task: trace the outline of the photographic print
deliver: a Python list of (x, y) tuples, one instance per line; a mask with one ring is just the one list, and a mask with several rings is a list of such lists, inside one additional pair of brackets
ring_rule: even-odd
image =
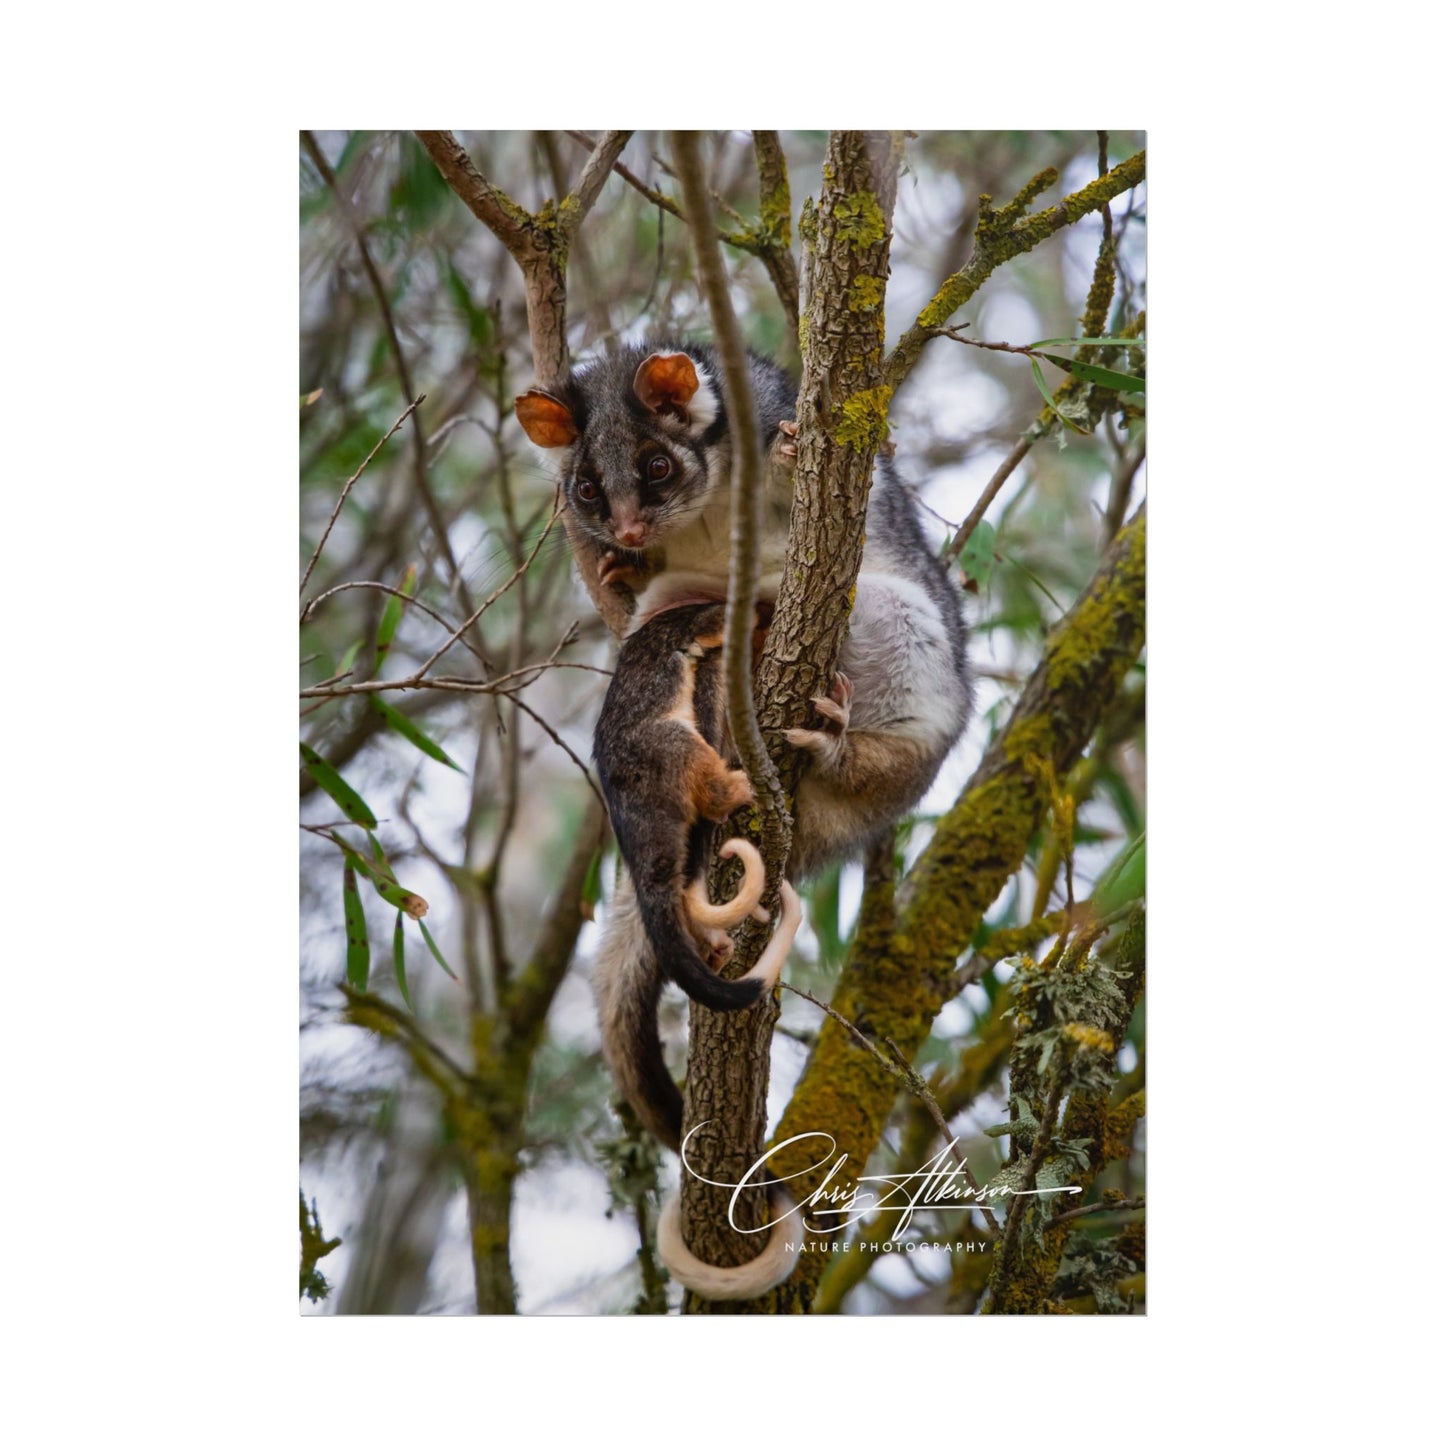
[(300, 1308), (304, 1314), (1141, 1314), (1146, 1310), (1145, 997), (1145, 135), (1134, 131), (314, 131), (300, 133)]

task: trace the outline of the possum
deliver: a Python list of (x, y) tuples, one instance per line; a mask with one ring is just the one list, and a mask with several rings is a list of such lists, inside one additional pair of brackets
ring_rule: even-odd
[[(816, 723), (786, 731), (787, 741), (812, 756), (798, 789), (780, 925), (758, 965), (743, 980), (725, 981), (716, 974), (732, 950), (722, 931), (747, 915), (761, 895), (761, 863), (742, 839), (725, 845), (746, 864), (739, 895), (709, 922), (702, 876), (717, 823), (750, 798), (744, 776), (726, 765), (721, 666), (721, 605), (728, 590), (731, 445), (716, 356), (710, 348), (651, 345), (630, 348), (574, 372), (560, 396), (533, 390), (517, 400), (517, 412), (534, 443), (561, 453), (563, 491), (586, 543), (579, 566), (596, 565), (596, 582), (625, 596), (631, 613), (597, 732), (595, 756), (632, 886), (620, 885), (602, 936), (596, 974), (605, 1055), (624, 1097), (659, 1140), (678, 1149), (683, 1100), (663, 1061), (656, 1016), (662, 984), (669, 977), (707, 1007), (746, 1008), (775, 982), (797, 923), (794, 884), (866, 848), (919, 802), (970, 717), (973, 696), (961, 587), (930, 546), (916, 506), (888, 456), (879, 456), (869, 497), (864, 551), (837, 673), (826, 693), (812, 699)], [(774, 364), (750, 354), (749, 375), (767, 458), (759, 599), (775, 602), (782, 577), (796, 446), (796, 388)], [(750, 1298), (785, 1279), (796, 1256), (782, 1247), (801, 1228), (794, 1210), (757, 1259), (735, 1270), (720, 1270), (694, 1258), (683, 1243), (674, 1199), (659, 1224), (659, 1249), (674, 1277), (708, 1298)]]

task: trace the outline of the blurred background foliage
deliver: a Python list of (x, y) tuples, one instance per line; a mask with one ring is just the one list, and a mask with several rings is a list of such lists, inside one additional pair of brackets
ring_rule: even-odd
[[(427, 398), (356, 478), (303, 591), (301, 737), (313, 760), (301, 773), (302, 1218), (312, 1222), (310, 1310), (449, 1314), (476, 1308), (467, 1191), (456, 1120), (396, 1025), (360, 1027), (340, 989), (349, 976), (463, 1067), (482, 1048), (499, 986), (533, 951), (591, 819), (590, 733), (610, 667), (611, 640), (576, 583), (553, 509), (554, 480), (514, 423), (510, 401), (532, 381), (521, 276), (501, 245), (461, 204), (411, 133), (319, 132), (303, 141), (300, 169), (300, 573), (311, 563), (343, 487), (420, 393)], [(599, 1051), (589, 983), (595, 923), (587, 923), (525, 1063), (525, 1107), (504, 1192), (518, 1307), (525, 1312), (619, 1312), (661, 1297), (638, 1260), (638, 1228), (625, 1202), (648, 1197), (649, 1150), (623, 1138)], [(980, 701), (971, 729), (898, 845), (910, 859), (1008, 715), (1049, 631), (1091, 579), (1112, 530), (1143, 495), (1143, 421), (1109, 416), (1087, 437), (1060, 429), (1033, 447), (990, 508), (985, 543), (965, 555)], [(1006, 1119), (1011, 963), (986, 957), (989, 936), (1059, 909), (1068, 885), (1083, 899), (1106, 868), (1117, 904), (1141, 894), (1144, 816), (1144, 673), (1139, 663), (1065, 787), (1077, 801), (1071, 839), (1046, 822), (980, 931), (977, 976), (940, 1014), (918, 1067), (958, 1080), (949, 1122), (982, 1177), (1001, 1166), (1000, 1142), (981, 1131)], [(890, 343), (971, 253), (980, 193), (1006, 200), (1047, 165), (1061, 178), (1035, 205), (1051, 204), (1099, 174), (1098, 132), (926, 133), (910, 140), (897, 202), (887, 314)], [(944, 544), (1043, 404), (1026, 357), (934, 339), (891, 408), (897, 459)], [(574, 358), (651, 333), (704, 339), (707, 325), (683, 225), (613, 174), (573, 247), (568, 270), (568, 334)], [(1103, 225), (1094, 214), (1001, 268), (950, 323), (974, 339), (1018, 345), (1077, 334)], [(970, 1310), (982, 1286), (977, 1267), (921, 1252), (826, 1276), (821, 1306), (861, 1312)], [(573, 186), (589, 149), (566, 132), (457, 133), (485, 175), (532, 212)], [(826, 998), (848, 943), (862, 884), (853, 864), (813, 883), (791, 980)], [(1087, 1226), (1059, 1283), (1077, 1309), (1137, 1306), (1137, 1262)], [(769, 278), (756, 258), (728, 249), (733, 296), (749, 344), (797, 370), (797, 353)], [(1145, 308), (1143, 186), (1112, 203), (1118, 281), (1108, 330), (1119, 333)], [(743, 220), (756, 218), (759, 188), (749, 132), (707, 138), (713, 192)], [(788, 995), (774, 1051), (771, 1117), (782, 1109), (818, 1021), (812, 1006)], [(826, 132), (784, 132), (794, 209), (817, 190)], [(431, 686), (307, 697), (303, 690), (412, 677), (481, 602), (511, 584), (426, 673)], [(647, 184), (675, 196), (659, 133), (637, 132), (622, 161)], [(1143, 1191), (1142, 1122), (1133, 1149), (1101, 1174), (1089, 1198), (1132, 1198)], [(1116, 1061), (1115, 1096), (1141, 1087), (1145, 1030), (1140, 1006)], [(611, 886), (612, 855), (589, 867), (583, 909), (601, 913)], [(902, 1103), (882, 1150), (890, 1158), (920, 1126), (914, 1103)], [(1103, 140), (1110, 165), (1142, 148), (1143, 135), (1117, 132)], [(686, 1011), (679, 995), (664, 1004), (664, 1032), (681, 1047)], [(339, 772), (376, 824), (360, 828), (329, 772)], [(504, 674), (518, 679), (500, 691), (476, 687)]]

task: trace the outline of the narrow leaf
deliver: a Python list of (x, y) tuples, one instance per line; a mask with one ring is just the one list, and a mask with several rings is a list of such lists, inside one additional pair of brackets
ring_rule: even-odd
[(601, 896), (601, 870), (603, 858), (603, 851), (600, 847), (593, 855), (584, 881), (580, 901), (580, 910), (584, 918), (591, 922), (595, 915), (595, 908)]
[(1047, 359), (1076, 376), (1100, 386), (1115, 390), (1133, 393), (1142, 393), (1145, 389), (1145, 382), (1143, 378), (1097, 366), (1050, 355), (1046, 352), (1041, 354)]
[(960, 552), (960, 565), (968, 579), (977, 582), (980, 588), (987, 588), (994, 567), (996, 534), (994, 526), (986, 521), (980, 521)]
[(357, 639), (347, 650), (335, 670), (336, 675), (341, 675), (350, 671), (360, 650), (362, 643), (362, 639)]
[(393, 729), (428, 756), (460, 772), (461, 768), (442, 748), (429, 737), (409, 718), (376, 695), (371, 693), (371, 703)]
[(405, 943), (403, 927), (403, 914), (398, 911), (393, 936), (393, 959), (396, 979), (403, 999), (410, 1011), (415, 1012), (410, 996), (405, 974)]
[(1124, 846), (1104, 870), (1094, 888), (1091, 901), (1096, 915), (1105, 915), (1144, 895), (1146, 883), (1146, 835), (1142, 833)]
[(386, 878), (396, 882), (394, 871), (388, 861), (377, 836), (373, 833), (368, 835), (374, 861), (378, 870), (384, 874)]
[(1147, 342), (1142, 338), (1117, 338), (1072, 337), (1048, 339), (1032, 343), (1031, 350), (1047, 346), (1066, 345), (1073, 346), (1088, 345), (1124, 347), (1143, 347)]
[(1002, 559), (1019, 569), (1062, 613), (1067, 610), (1063, 605), (1054, 595), (1038, 575), (1015, 557), (1006, 556)]
[[(376, 643), (376, 675), (380, 674), (382, 666), (398, 628), (404, 608), (402, 597), (389, 594), (378, 628)], [(417, 582), (417, 567), (413, 564), (407, 568), (398, 590), (406, 597), (411, 596)]]
[(345, 781), (337, 771), (328, 764), (311, 748), (303, 742), (300, 746), (301, 755), (307, 770), (317, 783), (338, 805), (347, 819), (373, 830), (377, 825), (376, 818), (364, 801)]
[(370, 961), (369, 941), (364, 911), (357, 885), (355, 870), (348, 864), (344, 869), (344, 905), (346, 940), (346, 970), (348, 982), (355, 988), (364, 990), (368, 984)]
[(1049, 410), (1066, 426), (1080, 435), (1089, 435), (1086, 430), (1059, 411), (1054, 396), (1046, 382), (1037, 358), (1031, 356), (1029, 359), (1035, 383)]
[(377, 863), (369, 861), (333, 832), (327, 835), (342, 851), (349, 867), (369, 880), (383, 899), (409, 916), (418, 919), (425, 916), (430, 909), (425, 899), (407, 890), (398, 883), (373, 836), (373, 852), (380, 855), (381, 861)]
[(426, 925), (417, 919), (422, 935), (430, 951), (437, 962), (448, 975), (456, 981), (457, 977), (445, 960)]

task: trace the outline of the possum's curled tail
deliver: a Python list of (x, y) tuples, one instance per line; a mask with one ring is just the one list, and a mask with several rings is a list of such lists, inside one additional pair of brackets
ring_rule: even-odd
[[(599, 948), (595, 975), (604, 1055), (620, 1091), (650, 1132), (675, 1152), (680, 1148), (683, 1097), (665, 1064), (656, 1014), (663, 983), (669, 974), (658, 961), (629, 879), (624, 876), (615, 896)], [(678, 982), (708, 1007), (730, 1009), (748, 1006), (776, 984), (801, 919), (801, 907), (791, 885), (783, 884), (779, 924), (757, 963), (740, 979), (725, 982), (710, 971), (690, 970)], [(739, 858), (744, 864), (744, 878), (736, 898), (722, 905), (701, 904), (693, 891), (685, 894), (683, 907), (700, 931), (720, 930), (735, 926), (756, 909), (763, 885), (763, 865), (755, 847), (741, 838), (725, 842), (719, 854)], [(694, 959), (693, 949), (679, 949), (673, 960), (675, 978), (678, 959)]]

